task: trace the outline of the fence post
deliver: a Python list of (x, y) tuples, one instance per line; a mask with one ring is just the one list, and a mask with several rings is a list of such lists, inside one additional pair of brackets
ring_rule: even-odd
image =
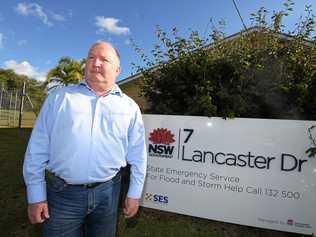
[(23, 88), (22, 93), (20, 99), (20, 105), (19, 120), (19, 128), (22, 128), (22, 123), (23, 109), (24, 99), (25, 93), (26, 83), (24, 80), (23, 84)]
[(16, 88), (15, 98), (14, 111), (14, 116), (13, 121), (14, 119), (13, 126), (16, 127), (16, 120), (17, 106), (18, 92)]
[(12, 93), (13, 93), (11, 89), (10, 94), (9, 108), (8, 115), (8, 125), (10, 128), (11, 118), (11, 113), (12, 109), (11, 111), (12, 103)]
[(2, 101), (3, 97), (4, 85), (2, 81), (0, 92), (0, 121), (1, 119), (2, 105)]

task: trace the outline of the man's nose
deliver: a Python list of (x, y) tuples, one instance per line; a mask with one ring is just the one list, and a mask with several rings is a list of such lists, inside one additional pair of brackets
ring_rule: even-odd
[(93, 65), (97, 67), (101, 66), (101, 60), (97, 58), (96, 58), (93, 63)]

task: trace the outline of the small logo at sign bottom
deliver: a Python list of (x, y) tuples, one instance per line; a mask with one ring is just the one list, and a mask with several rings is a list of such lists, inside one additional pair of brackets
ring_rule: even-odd
[(152, 202), (162, 204), (168, 204), (169, 200), (168, 201), (168, 196), (163, 195), (159, 194), (157, 194), (147, 193), (149, 192), (145, 193), (144, 197), (145, 201), (150, 202)]
[(293, 219), (288, 219), (287, 221), (287, 225), (293, 225), (294, 222)]

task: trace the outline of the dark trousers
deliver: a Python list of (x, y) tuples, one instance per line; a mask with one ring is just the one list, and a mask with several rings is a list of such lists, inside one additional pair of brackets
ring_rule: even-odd
[(49, 178), (47, 182), (47, 198), (50, 218), (43, 223), (43, 236), (46, 237), (81, 237), (83, 225), (87, 236), (88, 237), (115, 237), (116, 230), (117, 214), (121, 182), (121, 173), (119, 172), (114, 178), (95, 187), (91, 188), (75, 185), (69, 185), (57, 177)]

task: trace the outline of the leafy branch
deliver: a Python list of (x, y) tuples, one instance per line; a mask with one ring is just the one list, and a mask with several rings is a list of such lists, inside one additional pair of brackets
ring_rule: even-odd
[(316, 155), (316, 139), (314, 136), (313, 138), (312, 131), (312, 130), (316, 128), (316, 126), (315, 125), (311, 126), (308, 130), (309, 138), (312, 144), (312, 148), (311, 146), (307, 151), (306, 149), (306, 154), (308, 154), (308, 157), (315, 157)]

